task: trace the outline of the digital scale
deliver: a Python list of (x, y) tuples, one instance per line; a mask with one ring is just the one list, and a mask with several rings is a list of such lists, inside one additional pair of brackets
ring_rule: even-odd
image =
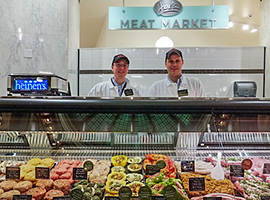
[(71, 96), (70, 87), (70, 85), (67, 79), (63, 78), (51, 73), (39, 73), (37, 74), (10, 74), (8, 75), (7, 84), (7, 91), (9, 92), (8, 96), (12, 96), (14, 94), (19, 94), (25, 96)]

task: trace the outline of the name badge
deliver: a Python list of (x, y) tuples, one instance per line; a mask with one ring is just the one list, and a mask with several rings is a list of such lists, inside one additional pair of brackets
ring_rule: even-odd
[(134, 95), (133, 90), (131, 89), (125, 89), (124, 92), (125, 96), (130, 96)]
[(178, 97), (184, 96), (188, 96), (188, 90), (186, 89), (182, 89), (184, 90), (178, 90)]

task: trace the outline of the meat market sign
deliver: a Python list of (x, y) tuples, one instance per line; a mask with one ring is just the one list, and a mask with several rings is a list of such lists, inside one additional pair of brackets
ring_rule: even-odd
[(210, 6), (183, 6), (179, 1), (175, 0), (160, 0), (152, 7), (109, 7), (109, 30), (134, 30), (177, 29), (224, 29), (228, 28), (229, 16), (229, 9), (228, 5)]

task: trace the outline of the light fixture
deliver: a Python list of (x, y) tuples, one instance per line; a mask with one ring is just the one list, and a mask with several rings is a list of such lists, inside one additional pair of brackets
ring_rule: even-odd
[(231, 20), (228, 24), (229, 29), (230, 28), (234, 26), (234, 22), (231, 22)]
[(155, 46), (155, 47), (159, 48), (166, 47), (172, 47), (174, 46), (174, 42), (167, 36), (163, 36), (161, 37), (156, 41)]
[(256, 28), (251, 29), (250, 33), (254, 33), (258, 31), (259, 30), (255, 27)]
[(243, 30), (248, 30), (249, 29), (249, 25), (248, 24), (244, 24), (242, 27)]

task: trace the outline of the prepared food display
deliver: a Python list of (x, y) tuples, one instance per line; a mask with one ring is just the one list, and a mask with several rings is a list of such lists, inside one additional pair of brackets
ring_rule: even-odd
[(128, 165), (127, 166), (127, 170), (130, 172), (140, 173), (142, 169), (142, 165), (141, 164), (133, 163)]
[(122, 180), (111, 180), (106, 182), (106, 188), (105, 186), (106, 191), (108, 194), (109, 197), (111, 193), (112, 195), (113, 193), (112, 197), (114, 195), (118, 195), (118, 193), (121, 187), (126, 185), (126, 182)]
[(120, 166), (124, 167), (127, 163), (127, 156), (123, 155), (116, 155), (118, 156), (113, 156), (111, 159), (111, 161), (114, 167), (115, 166)]
[(24, 165), (27, 163), (23, 161), (2, 161), (0, 164), (0, 180), (5, 180), (6, 171), (6, 167), (21, 167), (19, 166)]
[(126, 179), (126, 174), (123, 172), (113, 172), (109, 174), (108, 177), (108, 181), (113, 180), (121, 180), (125, 181)]
[(141, 187), (145, 186), (146, 185), (139, 181), (134, 181), (126, 185), (131, 189), (132, 193), (132, 196), (138, 196), (139, 191)]
[(110, 172), (111, 164), (111, 162), (106, 160), (100, 160), (96, 162), (93, 169), (88, 173), (88, 179), (90, 182), (97, 183), (101, 183), (105, 184), (106, 183), (107, 177)]
[(79, 200), (83, 199), (84, 200), (100, 200), (102, 197), (105, 190), (105, 185), (101, 183), (95, 184), (97, 183), (90, 182), (87, 180), (81, 180), (73, 185), (73, 187), (70, 191), (70, 197), (75, 200), (77, 199)]
[[(113, 159), (109, 160), (98, 160), (89, 158), (83, 161), (66, 159), (60, 161), (56, 163), (53, 159), (48, 158), (44, 159), (34, 158), (19, 167), (23, 174), (21, 180), (3, 180), (0, 184), (0, 199), (12, 199), (13, 195), (24, 195), (22, 194), (32, 195), (34, 200), (51, 200), (55, 197), (70, 196), (72, 200), (101, 200), (105, 196), (114, 197), (118, 198), (120, 188), (126, 186), (130, 188), (132, 192), (132, 196), (138, 198), (140, 188), (144, 186), (148, 186), (152, 192), (152, 196), (164, 196), (164, 191), (167, 186), (172, 186), (175, 190), (177, 194), (177, 199), (186, 200), (190, 199), (195, 200), (200, 200), (206, 197), (222, 197), (222, 199), (235, 199), (239, 200), (244, 199), (250, 200), (257, 199), (264, 195), (270, 195), (270, 185), (266, 182), (269, 178), (268, 174), (263, 174), (263, 167), (264, 163), (270, 163), (267, 159), (255, 158), (252, 159), (253, 164), (250, 170), (245, 170), (244, 177), (229, 177), (229, 169), (230, 165), (225, 164), (228, 162), (222, 162), (226, 176), (231, 179), (216, 180), (207, 175), (215, 165), (214, 158), (211, 160), (207, 158), (209, 162), (201, 160), (195, 161), (195, 171), (191, 173), (181, 173), (181, 161), (175, 161), (168, 156), (160, 154), (147, 154), (144, 160), (139, 162), (135, 156), (130, 157), (123, 155), (117, 156)], [(36, 166), (45, 166), (50, 168), (50, 179), (36, 179), (34, 173), (32, 179), (27, 179), (34, 171)], [(199, 191), (190, 191), (189, 180), (192, 177), (204, 177), (205, 183), (205, 190)], [(144, 169), (147, 165), (154, 165), (161, 159), (166, 165), (153, 175), (147, 175)], [(87, 178), (84, 180), (74, 180), (72, 175), (74, 167), (79, 167), (84, 169), (87, 173)], [(116, 157), (119, 165), (114, 166), (112, 162)], [(238, 160), (230, 163), (241, 165), (241, 162)], [(176, 177), (171, 177), (170, 172), (175, 173)], [(126, 164), (123, 166), (123, 161), (126, 160)]]
[(149, 165), (156, 165), (156, 163), (160, 160), (164, 161), (166, 164), (165, 168), (161, 169), (160, 172), (162, 172), (166, 177), (171, 178), (176, 178), (177, 172), (176, 173), (176, 168), (173, 160), (166, 155), (158, 154), (147, 154), (143, 162), (143, 169), (146, 170), (146, 166)]
[(126, 177), (127, 181), (131, 182), (136, 181), (142, 181), (143, 179), (143, 175), (138, 173), (130, 173), (126, 175)]
[(127, 161), (129, 164), (136, 163), (138, 164), (142, 162), (142, 158), (138, 156), (134, 156), (130, 158), (129, 157)]
[(173, 186), (179, 194), (179, 195), (181, 198), (181, 199), (185, 200), (189, 199), (182, 185), (182, 181), (179, 179), (170, 178), (166, 177), (163, 173), (160, 172), (150, 176), (146, 179), (146, 183), (149, 188), (151, 189), (153, 197), (154, 196), (163, 196), (163, 192), (165, 187), (168, 186)]
[[(188, 173), (190, 174), (182, 174), (180, 175), (184, 188), (187, 193), (189, 197), (201, 196), (212, 193), (223, 193), (230, 194), (235, 196), (237, 193), (236, 188), (233, 184), (229, 179), (217, 180), (208, 175), (203, 175), (192, 173)], [(201, 191), (190, 191), (189, 188), (189, 178), (193, 178), (194, 177), (203, 177), (205, 180), (205, 190)]]
[(126, 169), (124, 167), (120, 166), (115, 166), (111, 168), (111, 172), (125, 172)]

